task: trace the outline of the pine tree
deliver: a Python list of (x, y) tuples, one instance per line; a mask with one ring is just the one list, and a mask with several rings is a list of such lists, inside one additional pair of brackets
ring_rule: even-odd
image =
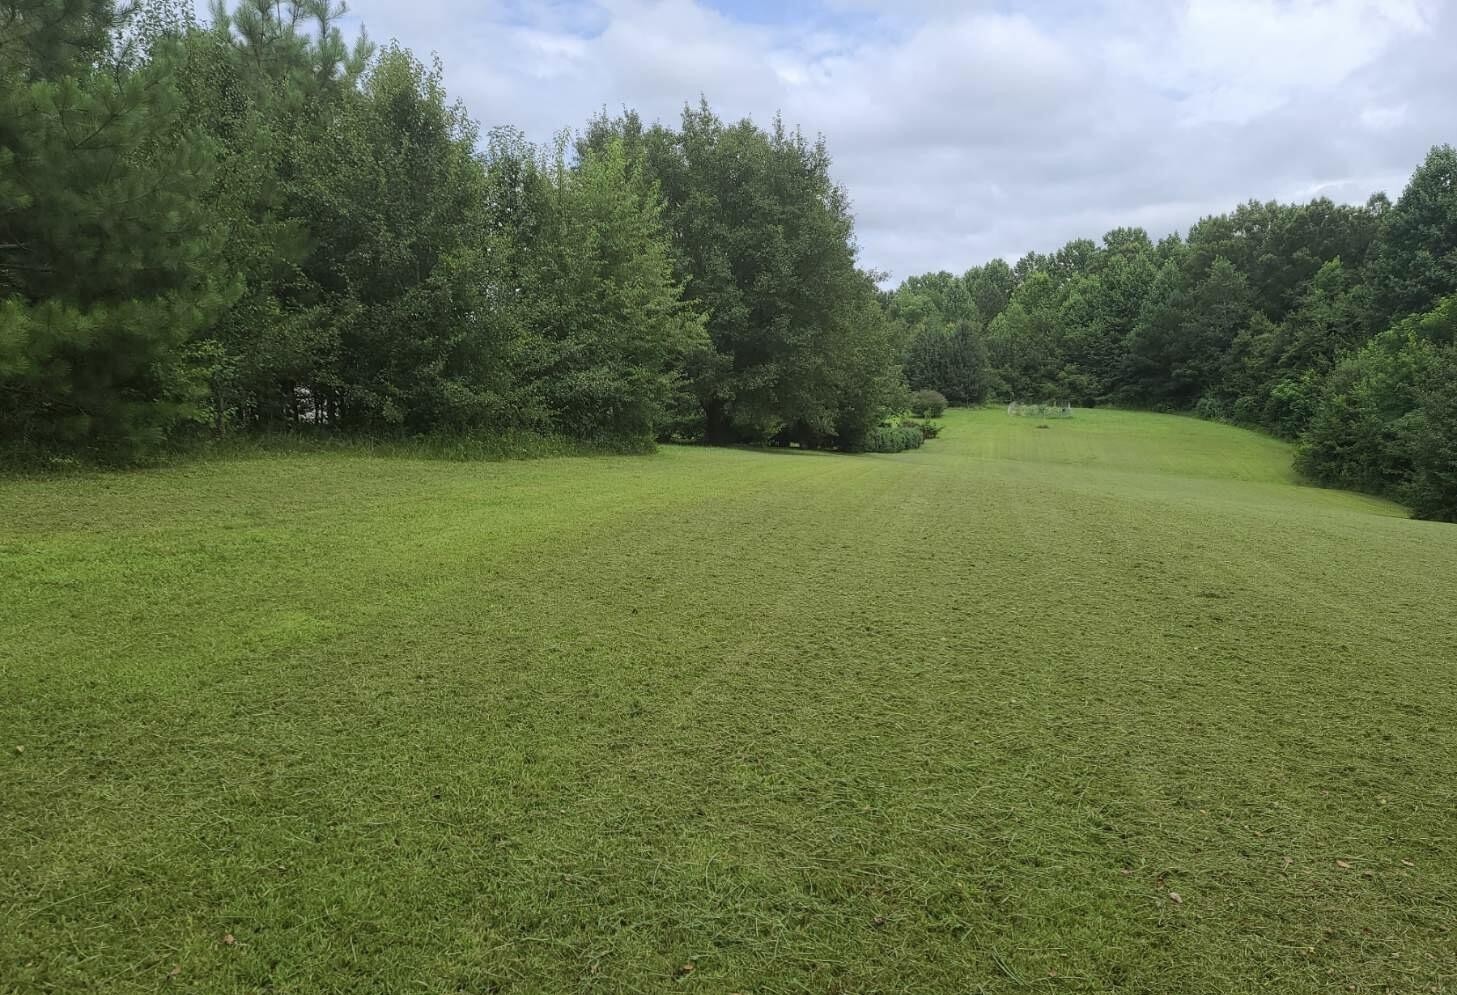
[(227, 302), (234, 289), (214, 272), (221, 242), (219, 228), (200, 198), (212, 161), (209, 147), (187, 124), (171, 77), (171, 53), (164, 43), (134, 66), (112, 57), (106, 41), (119, 26), (107, 5), (51, 0), (26, 4), (22, 16), (46, 27), (9, 38), (0, 77), (0, 407), (0, 434), (24, 448), (80, 447), (108, 455), (134, 455), (160, 443), (168, 430), (198, 415), (202, 386), (189, 341)]

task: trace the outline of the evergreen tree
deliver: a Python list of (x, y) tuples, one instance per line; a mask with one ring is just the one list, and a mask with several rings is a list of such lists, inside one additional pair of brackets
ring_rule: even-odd
[(199, 416), (204, 384), (189, 341), (235, 295), (231, 276), (218, 268), (222, 230), (203, 197), (215, 152), (187, 119), (172, 79), (174, 51), (163, 41), (136, 67), (112, 58), (104, 40), (120, 27), (106, 5), (57, 1), (25, 4), (21, 23), (42, 25), (7, 39), (0, 71), (0, 433), (26, 448), (77, 447), (112, 453), (135, 453), (157, 444), (176, 425)]

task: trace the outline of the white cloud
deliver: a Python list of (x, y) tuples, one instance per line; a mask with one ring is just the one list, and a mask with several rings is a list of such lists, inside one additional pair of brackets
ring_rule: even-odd
[(1389, 130), (1397, 127), (1405, 121), (1407, 114), (1407, 105), (1403, 105), (1380, 107), (1367, 107), (1361, 111), (1359, 117), (1361, 124), (1372, 130), (1381, 131)]

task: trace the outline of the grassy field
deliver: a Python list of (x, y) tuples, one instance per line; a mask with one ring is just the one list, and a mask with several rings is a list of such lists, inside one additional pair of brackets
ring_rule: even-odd
[(498, 992), (1457, 992), (1457, 527), (1415, 522), (1379, 500), (1297, 486), (1284, 445), (1232, 428), (1180, 418), (1098, 411), (1048, 423), (983, 411), (950, 413), (942, 439), (897, 457), (670, 448), (657, 455), (477, 464), (331, 454), (210, 462), (151, 472), (0, 485), (0, 992)]

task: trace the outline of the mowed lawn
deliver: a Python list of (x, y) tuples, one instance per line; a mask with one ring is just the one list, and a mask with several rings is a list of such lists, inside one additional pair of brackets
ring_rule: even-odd
[(992, 410), (950, 413), (942, 439), (896, 457), (669, 448), (654, 456), (470, 464), (329, 454), (200, 463), (162, 471), (0, 483), (0, 991), (241, 993), (872, 992), (1457, 992), (1457, 527), (1409, 521), (1395, 505), (1296, 484), (1287, 447), (1249, 432), (1183, 418), (1096, 411), (1045, 424)]

